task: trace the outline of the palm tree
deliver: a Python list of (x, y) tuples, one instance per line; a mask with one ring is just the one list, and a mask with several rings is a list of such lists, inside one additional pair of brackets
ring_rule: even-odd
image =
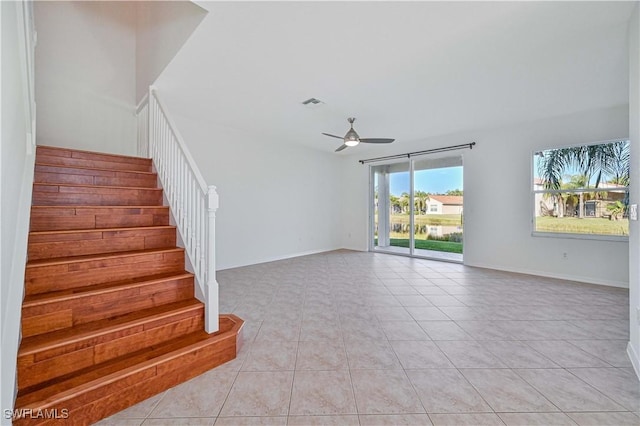
[(426, 213), (426, 210), (427, 202), (430, 198), (429, 193), (419, 190), (414, 192), (414, 200), (415, 210), (419, 213), (417, 214), (422, 214)]
[(625, 204), (618, 200), (608, 205), (607, 208), (611, 215), (610, 218), (612, 220), (620, 220), (623, 216), (626, 209), (626, 208)]
[(390, 194), (390, 205), (393, 213), (401, 211), (401, 204), (399, 199), (397, 196)]
[(403, 192), (400, 197), (400, 202), (402, 207), (402, 211), (406, 214), (409, 210), (409, 195), (407, 192)]
[(595, 187), (597, 189), (603, 177), (607, 175), (619, 180), (628, 182), (630, 161), (628, 141), (616, 141), (611, 143), (556, 149), (535, 153), (541, 158), (538, 164), (538, 172), (543, 181), (544, 189), (560, 189), (562, 184), (562, 178), (565, 173), (572, 168), (576, 168), (585, 177), (587, 186), (595, 176)]
[[(569, 181), (565, 184), (561, 184), (562, 189), (579, 189), (584, 188), (588, 186), (588, 180), (587, 176), (583, 175), (571, 175)], [(567, 203), (571, 200), (573, 200), (575, 205), (576, 197), (578, 202), (578, 217), (582, 219), (584, 212), (584, 193), (580, 191), (577, 195), (574, 193), (567, 195), (565, 202)], [(569, 209), (565, 209), (566, 212)]]

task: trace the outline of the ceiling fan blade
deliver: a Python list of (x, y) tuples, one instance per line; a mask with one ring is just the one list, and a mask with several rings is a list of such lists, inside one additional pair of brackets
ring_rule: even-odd
[(326, 133), (322, 133), (323, 135), (331, 137), (340, 139), (344, 139), (343, 137), (330, 134)]
[(395, 139), (383, 138), (362, 138), (361, 137), (360, 142), (367, 143), (390, 143), (394, 142)]
[(347, 148), (348, 146), (345, 144), (342, 145), (334, 151), (337, 152), (341, 151)]

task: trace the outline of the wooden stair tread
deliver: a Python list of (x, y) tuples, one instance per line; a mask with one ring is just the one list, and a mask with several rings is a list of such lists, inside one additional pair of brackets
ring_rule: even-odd
[(129, 170), (105, 169), (104, 168), (81, 166), (82, 165), (75, 166), (47, 163), (38, 161), (36, 157), (35, 164), (37, 166), (41, 166), (54, 168), (59, 169), (81, 170), (84, 171), (94, 171), (112, 173), (141, 174), (139, 175), (150, 176), (157, 175), (157, 173), (149, 171)]
[(169, 206), (143, 205), (115, 205), (111, 206), (105, 205), (97, 205), (93, 206), (89, 205), (34, 205), (31, 207), (32, 211), (37, 210), (57, 209), (64, 210), (77, 209), (88, 210), (113, 209), (121, 209), (125, 210), (140, 209), (158, 209), (169, 210)]
[(25, 296), (23, 303), (23, 308), (28, 308), (43, 305), (50, 303), (76, 299), (88, 296), (94, 294), (101, 294), (113, 292), (126, 288), (131, 288), (144, 286), (168, 280), (190, 278), (194, 277), (193, 273), (185, 272), (183, 273), (169, 273), (138, 277), (132, 279), (116, 281), (108, 283), (51, 292)]
[(114, 186), (100, 185), (67, 184), (69, 183), (44, 183), (34, 182), (34, 187), (47, 186), (63, 187), (68, 188), (73, 187), (93, 189), (102, 189), (125, 190), (138, 190), (160, 192), (164, 191), (160, 188), (140, 187)]
[(157, 226), (135, 227), (107, 228), (91, 228), (83, 229), (65, 230), (43, 231), (33, 231), (28, 234), (34, 236), (51, 235), (64, 235), (73, 234), (88, 233), (107, 232), (111, 233), (115, 232), (139, 230), (144, 231), (161, 230), (176, 229), (176, 226), (172, 225), (155, 225)]
[(52, 155), (51, 153), (47, 153), (47, 151), (52, 151), (61, 154), (65, 151), (71, 155), (59, 155), (63, 157), (81, 159), (85, 159), (88, 157), (104, 157), (113, 159), (114, 162), (119, 162), (116, 160), (124, 160), (142, 164), (151, 163), (151, 159), (147, 158), (132, 156), (83, 150), (52, 146), (42, 145), (37, 145), (37, 153), (48, 155)]
[(26, 266), (27, 268), (34, 267), (38, 267), (72, 263), (92, 261), (122, 257), (135, 256), (141, 256), (151, 254), (170, 252), (181, 252), (185, 250), (177, 247), (175, 248), (147, 249), (122, 252), (88, 255), (64, 257), (48, 259), (41, 259), (28, 261)]
[(130, 328), (138, 325), (187, 312), (200, 310), (203, 306), (201, 302), (196, 299), (192, 299), (159, 306), (108, 319), (77, 325), (72, 328), (60, 330), (25, 338), (18, 352), (19, 357), (62, 346), (81, 340), (114, 332), (118, 330)]
[(113, 359), (67, 376), (19, 391), (15, 407), (27, 407), (35, 405), (47, 405), (66, 400), (81, 392), (99, 387), (104, 384), (173, 359), (177, 359), (189, 352), (217, 341), (230, 331), (238, 333), (243, 324), (242, 320), (232, 315), (226, 315), (236, 322), (231, 328), (223, 329), (222, 324), (219, 332), (211, 334), (202, 331), (191, 333), (161, 344), (146, 348), (119, 358)]

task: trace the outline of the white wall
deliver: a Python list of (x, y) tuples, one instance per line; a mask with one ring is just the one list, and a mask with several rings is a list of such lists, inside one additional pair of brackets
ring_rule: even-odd
[(38, 33), (38, 44), (36, 48), (36, 100), (39, 106), (37, 129), (39, 144), (124, 154), (135, 154), (136, 123), (134, 115), (136, 82), (136, 46), (135, 37), (136, 17), (135, 4), (127, 2), (97, 2), (75, 1), (48, 2), (40, 1), (35, 4), (36, 26)]
[(136, 29), (136, 102), (140, 101), (148, 91), (148, 87), (153, 83), (206, 15), (206, 11), (190, 1), (156, 1), (154, 2), (140, 2), (136, 3), (137, 24)]
[[(504, 128), (463, 133), (428, 139), (421, 142), (389, 145), (386, 152), (378, 151), (375, 156), (407, 152), (477, 141), (477, 146), (472, 150), (462, 151), (464, 162), (465, 222), (465, 264), (623, 287), (628, 285), (629, 270), (628, 243), (576, 239), (535, 237), (531, 236), (532, 205), (531, 194), (532, 152), (540, 149), (628, 137), (628, 110), (625, 106), (561, 117)], [(359, 164), (361, 156), (350, 156), (346, 161), (343, 198), (343, 211), (348, 219), (343, 228), (343, 246), (366, 251), (367, 245), (367, 167)], [(499, 207), (485, 201), (496, 199), (503, 203)], [(561, 258), (565, 251), (569, 259)]]
[[(634, 13), (631, 18), (629, 32), (629, 62), (630, 66), (629, 73), (629, 135), (631, 142), (631, 165), (630, 203), (640, 204), (640, 171), (638, 167), (640, 163), (640, 7), (636, 5)], [(630, 244), (629, 261), (630, 269), (629, 273), (630, 303), (630, 342), (628, 352), (636, 370), (636, 374), (640, 377), (640, 323), (637, 312), (640, 307), (640, 224), (636, 221), (630, 221)]]
[[(234, 129), (223, 127), (210, 122), (196, 121), (172, 114), (207, 183), (217, 186), (220, 200), (216, 224), (216, 253), (217, 269), (224, 269), (341, 248), (341, 235), (340, 216), (344, 210), (340, 198), (342, 181), (340, 164), (333, 155)], [(167, 102), (171, 114), (171, 103)]]
[[(19, 329), (26, 257), (29, 212), (33, 174), (33, 147), (31, 137), (31, 119), (27, 107), (29, 101), (24, 64), (20, 55), (25, 51), (23, 40), (19, 37), (16, 8), (22, 5), (17, 2), (0, 2), (2, 48), (1, 49), (1, 100), (0, 187), (1, 200), (0, 209), (0, 251), (1, 265), (0, 322), (1, 328), (0, 409), (12, 409), (14, 404), (17, 354), (19, 342)], [(1, 412), (2, 424), (9, 423)]]

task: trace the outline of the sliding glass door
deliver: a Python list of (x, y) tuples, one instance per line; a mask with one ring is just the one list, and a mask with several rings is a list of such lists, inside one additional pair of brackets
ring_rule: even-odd
[(374, 248), (404, 254), (410, 254), (412, 229), (411, 216), (412, 207), (410, 201), (411, 184), (410, 179), (410, 161), (405, 161), (371, 167), (374, 197), (373, 195), (373, 220), (374, 226), (372, 239)]
[(461, 155), (441, 158), (418, 157), (400, 162), (371, 165), (371, 217), (371, 250), (452, 261), (462, 261), (463, 245), (463, 172)]

